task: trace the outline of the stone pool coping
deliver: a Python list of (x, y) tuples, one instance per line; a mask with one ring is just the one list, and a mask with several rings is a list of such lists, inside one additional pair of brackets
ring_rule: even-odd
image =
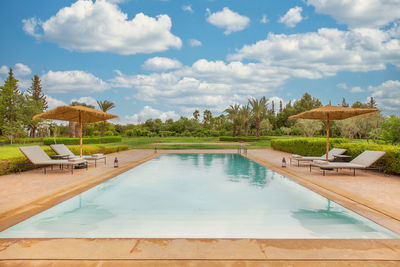
[[(239, 262), (243, 265), (254, 266), (267, 263), (279, 266), (287, 264), (301, 264), (311, 266), (344, 264), (355, 265), (397, 265), (400, 261), (400, 240), (396, 239), (112, 239), (96, 238), (92, 239), (84, 238), (55, 238), (53, 239), (0, 239), (0, 265), (12, 266), (25, 265), (51, 265), (70, 266), (77, 264), (84, 264), (88, 266), (93, 266), (110, 264), (146, 266), (158, 265), (163, 266), (181, 266), (188, 265), (199, 266), (206, 265), (210, 266), (233, 265)], [(161, 154), (168, 153), (236, 153), (236, 150), (172, 150), (144, 156), (143, 158), (125, 164), (119, 168), (82, 180), (79, 184), (72, 185), (51, 196), (47, 196), (35, 202), (8, 213), (0, 215), (0, 227), (7, 225), (12, 225), (109, 179)], [(259, 163), (295, 180), (301, 184), (377, 222), (383, 225), (392, 225), (391, 229), (396, 229), (399, 221), (378, 211), (375, 207), (369, 208), (367, 203), (362, 203), (357, 199), (353, 200), (347, 195), (339, 194), (329, 190), (329, 185), (319, 185), (312, 181), (304, 179), (303, 175), (283, 169), (270, 161), (248, 154), (247, 157)]]

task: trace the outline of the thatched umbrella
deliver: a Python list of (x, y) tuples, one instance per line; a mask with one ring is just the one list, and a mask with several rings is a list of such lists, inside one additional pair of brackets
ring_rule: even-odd
[(108, 119), (118, 118), (118, 116), (90, 108), (82, 106), (60, 106), (55, 108), (34, 116), (32, 120), (41, 119), (51, 119), (75, 122), (79, 123), (80, 127), (80, 157), (82, 157), (82, 123), (92, 123), (96, 122), (110, 120)]
[(297, 119), (306, 119), (319, 120), (323, 120), (327, 121), (327, 135), (326, 156), (326, 160), (328, 160), (329, 144), (329, 124), (330, 120), (342, 120), (353, 117), (368, 114), (379, 112), (379, 110), (375, 108), (353, 108), (337, 106), (327, 105), (322, 107), (300, 113), (301, 114), (294, 115), (289, 117), (290, 120)]

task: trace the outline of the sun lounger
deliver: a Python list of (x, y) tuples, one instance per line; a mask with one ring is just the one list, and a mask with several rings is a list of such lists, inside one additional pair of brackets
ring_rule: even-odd
[[(77, 156), (70, 151), (64, 144), (53, 144), (49, 146), (59, 155), (61, 156), (65, 156), (63, 157), (69, 159), (79, 158), (79, 156)], [(97, 160), (105, 159), (104, 160), (104, 164), (106, 164), (106, 156), (103, 154), (98, 153), (100, 154), (86, 155), (82, 156), (83, 159), (88, 160), (93, 160), (95, 163), (95, 167), (97, 167)]]
[(55, 160), (50, 158), (40, 147), (41, 146), (25, 146), (19, 148), (22, 153), (30, 160), (33, 165), (38, 166), (44, 166), (44, 172), (46, 175), (46, 167), (49, 166), (53, 167), (54, 165), (59, 166), (62, 170), (64, 166), (68, 166), (71, 167), (71, 172), (73, 175), (73, 170), (76, 165), (80, 165), (85, 164), (87, 170), (87, 162), (85, 159), (63, 160)]
[[(297, 161), (297, 165), (300, 166), (300, 163), (303, 162), (311, 164), (313, 160), (326, 160), (326, 154), (322, 155), (324, 156), (316, 157), (307, 157), (294, 154), (295, 155), (291, 155), (290, 160), (290, 164)], [(328, 161), (333, 161), (335, 158), (335, 156), (344, 154), (346, 151), (346, 149), (334, 148), (328, 152)]]
[(318, 160), (314, 161), (310, 166), (310, 173), (313, 166), (321, 168), (324, 176), (326, 170), (343, 169), (353, 169), (353, 176), (355, 176), (355, 169), (366, 169), (368, 168), (386, 154), (382, 151), (370, 151), (366, 150), (358, 156), (349, 162), (330, 162)]

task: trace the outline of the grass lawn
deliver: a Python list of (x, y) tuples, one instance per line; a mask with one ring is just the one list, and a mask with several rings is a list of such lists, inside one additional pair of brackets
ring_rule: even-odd
[(18, 156), (23, 156), (23, 155), (18, 148), (22, 146), (38, 145), (42, 145), (42, 143), (31, 143), (23, 145), (21, 144), (15, 144), (1, 145), (0, 148), (0, 159), (5, 159)]

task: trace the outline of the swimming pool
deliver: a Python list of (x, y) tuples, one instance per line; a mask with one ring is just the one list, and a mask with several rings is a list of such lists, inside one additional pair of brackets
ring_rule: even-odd
[(400, 238), (398, 235), (298, 184), (287, 178), (237, 154), (165, 154), (151, 160), (116, 177), (30, 218), (12, 227), (0, 232), (0, 238), (28, 238), (67, 237), (110, 238)]

